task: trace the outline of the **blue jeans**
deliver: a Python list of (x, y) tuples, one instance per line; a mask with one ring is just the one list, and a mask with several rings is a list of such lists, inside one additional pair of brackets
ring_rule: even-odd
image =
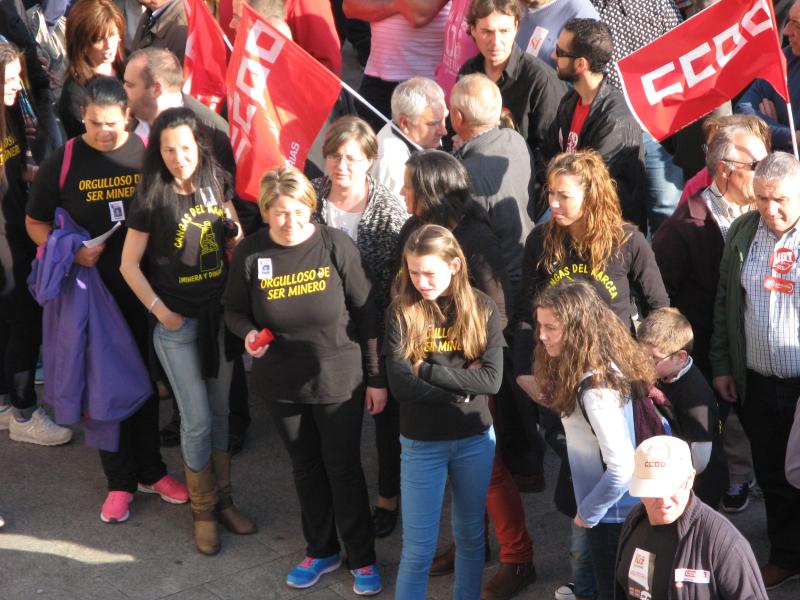
[(587, 529), (580, 527), (573, 522), (571, 526), (570, 553), (570, 559), (573, 577), (575, 595), (584, 598), (594, 598), (596, 594), (596, 589), (593, 565), (588, 543)]
[(684, 185), (682, 170), (672, 162), (672, 157), (666, 149), (647, 132), (643, 132), (645, 153), (646, 189), (646, 202), (648, 225), (651, 237), (664, 221), (671, 216), (677, 207)]
[(184, 317), (183, 322), (177, 330), (169, 330), (159, 323), (155, 327), (153, 339), (156, 352), (171, 385), (181, 416), (181, 447), (184, 461), (189, 468), (196, 472), (202, 471), (210, 461), (212, 447), (224, 451), (228, 450), (228, 430), (229, 394), (233, 363), (225, 361), (224, 340), (224, 328), (220, 330), (217, 340), (220, 356), (218, 375), (212, 379), (203, 379), (201, 353), (198, 347), (198, 320)]
[(456, 550), (453, 598), (457, 600), (479, 600), (484, 564), (484, 517), (487, 492), (491, 475), (496, 443), (494, 429), (490, 427), (483, 433), (463, 439), (448, 441), (418, 441), (401, 436), (401, 499), (403, 519), (403, 544), (395, 594), (396, 600), (418, 600), (426, 597), (428, 575), (436, 548), (445, 486), (449, 473), (452, 491), (452, 524)]

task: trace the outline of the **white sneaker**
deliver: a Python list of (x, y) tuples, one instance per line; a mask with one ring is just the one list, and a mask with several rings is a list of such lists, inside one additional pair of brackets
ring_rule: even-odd
[(9, 429), (10, 420), (14, 419), (14, 411), (10, 404), (2, 409), (0, 409), (0, 431)]
[(16, 441), (48, 446), (54, 446), (68, 443), (72, 438), (72, 432), (69, 428), (58, 426), (50, 419), (42, 408), (37, 408), (30, 419), (24, 422), (20, 422), (16, 418), (12, 418), (9, 423), (10, 439)]
[(568, 584), (560, 586), (555, 592), (554, 596), (556, 600), (575, 600), (574, 589), (574, 583), (568, 583)]

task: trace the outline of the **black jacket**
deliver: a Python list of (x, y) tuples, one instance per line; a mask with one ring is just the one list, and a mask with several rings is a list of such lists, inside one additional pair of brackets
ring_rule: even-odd
[[(709, 583), (683, 582), (682, 587), (670, 586), (668, 591), (654, 589), (652, 597), (665, 600), (767, 600), (767, 594), (754, 556), (748, 542), (727, 519), (702, 502), (692, 493), (690, 502), (677, 522), (678, 544), (670, 572), (674, 573), (676, 569), (691, 569), (710, 572)], [(623, 526), (619, 541), (615, 573), (619, 567), (623, 549), (633, 531), (647, 516), (643, 504), (638, 504), (630, 512)], [(615, 599), (622, 600), (626, 598), (625, 590), (616, 582)]]
[[(643, 232), (647, 231), (644, 195), (645, 176), (644, 167), (644, 148), (641, 128), (630, 112), (622, 93), (604, 80), (592, 104), (580, 135), (577, 150), (594, 149), (602, 155), (611, 175), (616, 180), (624, 219), (636, 224)], [(557, 111), (556, 119), (545, 141), (544, 157), (547, 162), (565, 149), (575, 108), (580, 97), (574, 88), (563, 97)]]
[[(524, 52), (514, 45), (507, 65), (500, 79), (496, 82), (500, 90), (504, 106), (511, 112), (519, 132), (527, 142), (535, 159), (537, 167), (543, 167), (542, 154), (542, 147), (547, 134), (555, 118), (559, 102), (566, 92), (566, 86), (558, 78), (554, 69), (539, 59)], [(481, 53), (464, 63), (459, 72), (459, 77), (469, 74), (478, 73), (484, 74), (484, 57)]]

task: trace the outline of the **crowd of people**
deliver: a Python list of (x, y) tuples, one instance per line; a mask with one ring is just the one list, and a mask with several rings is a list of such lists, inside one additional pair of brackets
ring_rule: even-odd
[[(322, 165), (278, 166), (262, 174), (257, 202), (247, 202), (236, 193), (236, 163), (225, 118), (182, 91), (187, 25), (183, 0), (49, 0), (30, 10), (47, 21), (34, 40), (20, 2), (0, 2), (0, 72), (4, 74), (0, 158), (0, 426), (14, 442), (53, 446), (69, 443), (80, 425), (86, 445), (98, 450), (108, 487), (99, 514), (103, 523), (125, 523), (136, 491), (191, 506), (196, 551), (211, 556), (221, 551), (219, 526), (244, 536), (258, 528), (233, 502), (232, 455), (242, 447), (251, 401), (265, 403), (291, 462), (306, 555), (286, 576), (286, 585), (303, 590), (346, 563), (358, 596), (382, 592), (374, 538), (393, 535), (402, 514), (402, 547), (394, 594), (399, 600), (425, 599), (429, 577), (454, 572), (453, 597), (460, 600), (505, 600), (534, 584), (537, 573), (521, 495), (545, 489), (543, 456), (549, 446), (562, 459), (553, 502), (570, 521), (571, 582), (555, 590), (557, 600), (677, 598), (759, 599), (800, 574), (800, 162), (790, 154), (789, 114), (767, 82), (757, 81), (742, 95), (664, 141), (655, 140), (630, 113), (614, 64), (715, 0), (332, 0), (250, 0), (250, 6), (334, 73), (342, 72), (342, 43), (350, 41), (364, 69), (358, 104), (344, 94), (321, 135)], [(763, 491), (770, 554), (760, 567), (748, 543), (721, 512), (745, 511), (753, 484)], [(800, 104), (800, 1), (775, 3), (784, 24), (793, 112)], [(371, 502), (361, 460), (363, 419), (374, 418), (378, 496)], [(234, 36), (244, 0), (207, 3), (228, 34)], [(159, 446), (179, 442), (186, 483), (168, 474)], [(453, 544), (436, 554), (444, 498), (451, 500)], [(484, 580), (491, 530), (499, 547), (499, 570)], [(173, 423), (159, 433), (159, 398), (173, 397)], [(40, 406), (35, 385), (40, 360), (44, 385)]]

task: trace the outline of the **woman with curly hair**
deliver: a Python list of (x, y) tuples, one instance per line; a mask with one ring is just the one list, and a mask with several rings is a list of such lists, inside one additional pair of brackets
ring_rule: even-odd
[(639, 314), (634, 298), (639, 300), (645, 313), (652, 309), (669, 306), (669, 300), (651, 248), (636, 226), (624, 221), (615, 185), (600, 155), (593, 150), (571, 153), (562, 153), (553, 158), (547, 172), (547, 195), (553, 219), (534, 229), (526, 241), (523, 262), (523, 277), (520, 295), (515, 304), (515, 369), (518, 377), (530, 372), (534, 319), (532, 312), (533, 298), (543, 287), (556, 286), (574, 280), (581, 280), (591, 284), (625, 326), (633, 330), (633, 321)]
[(535, 300), (538, 344), (535, 349), (534, 375), (541, 388), (540, 398), (560, 417), (565, 431), (577, 511), (573, 523), (586, 531), (599, 600), (612, 599), (614, 594), (614, 564), (619, 534), (628, 512), (637, 502), (627, 492), (634, 465), (633, 457), (635, 442), (632, 398), (645, 396), (657, 377), (651, 359), (634, 340), (626, 326), (619, 320), (591, 286), (584, 282), (572, 282), (543, 289)]

